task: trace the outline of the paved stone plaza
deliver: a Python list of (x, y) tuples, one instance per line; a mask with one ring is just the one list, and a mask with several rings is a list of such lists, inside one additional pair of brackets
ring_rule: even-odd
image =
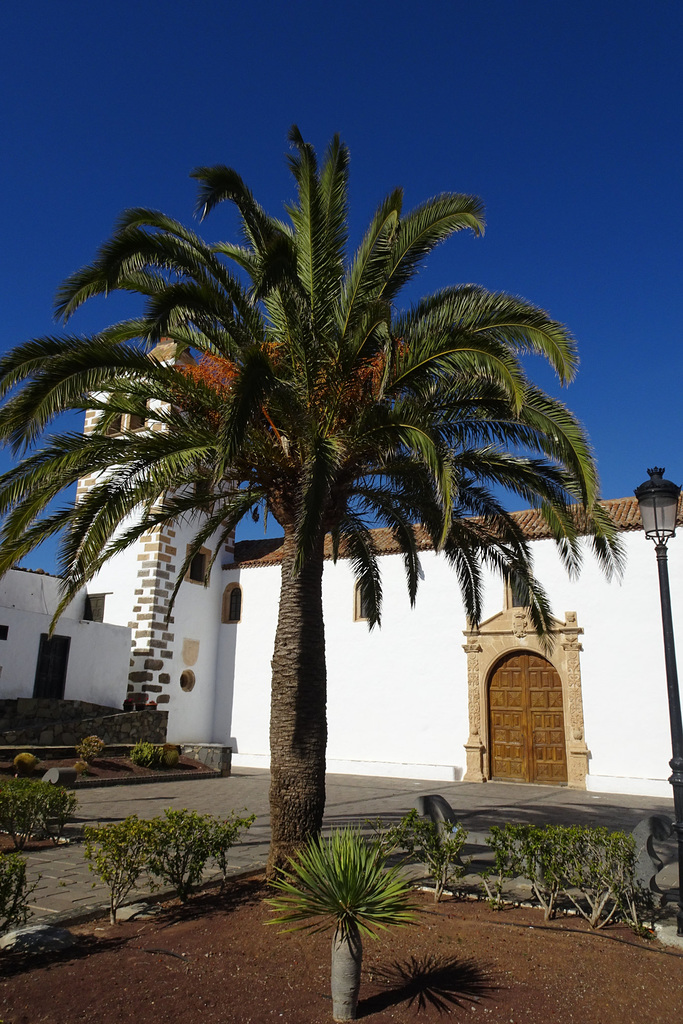
[[(256, 820), (242, 844), (230, 852), (234, 874), (261, 870), (265, 865), (269, 839), (268, 793), (269, 772), (256, 769), (236, 769), (230, 777), (82, 789), (78, 791), (79, 807), (75, 822), (67, 828), (70, 844), (27, 854), (30, 879), (40, 878), (32, 900), (32, 922), (76, 919), (107, 907), (107, 893), (85, 862), (80, 834), (84, 824), (115, 822), (133, 813), (147, 819), (163, 813), (164, 808), (184, 808), (214, 815), (256, 813)], [(560, 788), (496, 783), (430, 782), (360, 776), (328, 775), (325, 828), (335, 827), (381, 817), (395, 821), (414, 805), (417, 797), (436, 792), (447, 798), (463, 825), (472, 833), (485, 833), (490, 826), (511, 822), (592, 824), (632, 831), (641, 820), (655, 813), (672, 818), (672, 801), (643, 797), (615, 796)], [(671, 863), (662, 874), (667, 886), (677, 884)], [(130, 897), (138, 900), (150, 892), (142, 886)], [(669, 859), (673, 857), (673, 847), (669, 844)]]

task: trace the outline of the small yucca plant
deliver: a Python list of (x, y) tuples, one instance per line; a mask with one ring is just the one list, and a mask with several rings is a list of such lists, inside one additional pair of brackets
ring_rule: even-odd
[(268, 901), (277, 915), (270, 923), (293, 925), (287, 930), (308, 929), (317, 932), (333, 925), (331, 980), (334, 1019), (339, 1021), (356, 1020), (362, 958), (362, 933), (376, 938), (378, 930), (410, 923), (414, 917), (410, 883), (397, 868), (386, 868), (385, 855), (377, 844), (368, 842), (354, 829), (334, 831), (328, 839), (318, 837), (310, 841), (271, 884), (281, 893)]

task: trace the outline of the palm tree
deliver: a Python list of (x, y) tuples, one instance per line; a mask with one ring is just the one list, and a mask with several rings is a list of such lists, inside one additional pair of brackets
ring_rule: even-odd
[[(380, 622), (382, 590), (371, 525), (389, 526), (403, 554), (410, 599), (415, 601), (419, 574), (418, 537), (442, 552), (455, 569), (467, 614), (474, 622), (480, 617), (482, 566), (492, 566), (524, 588), (535, 626), (542, 632), (550, 622), (547, 599), (533, 575), (529, 546), (497, 495), (504, 491), (541, 510), (570, 573), (579, 570), (583, 533), (607, 572), (619, 561), (611, 523), (598, 502), (597, 474), (587, 437), (570, 411), (529, 381), (522, 362), (529, 353), (542, 356), (565, 384), (578, 366), (575, 342), (566, 328), (521, 299), (470, 285), (445, 288), (401, 312), (399, 294), (434, 248), (458, 230), (483, 231), (483, 205), (474, 197), (446, 192), (403, 214), (400, 189), (381, 202), (355, 254), (347, 254), (348, 149), (335, 136), (320, 167), (313, 149), (293, 128), (289, 161), (298, 192), (285, 221), (268, 216), (236, 172), (222, 165), (197, 169), (201, 217), (227, 199), (241, 216), (242, 241), (210, 245), (175, 220), (145, 208), (127, 211), (93, 263), (74, 274), (60, 289), (55, 309), (65, 322), (90, 297), (120, 289), (144, 296), (144, 312), (90, 336), (51, 336), (27, 342), (0, 361), (0, 437), (25, 457), (0, 480), (0, 514), (4, 514), (0, 571), (5, 571), (47, 537), (59, 533), (64, 604), (107, 560), (150, 530), (184, 517), (197, 522), (194, 544), (178, 574), (179, 587), (193, 553), (212, 539), (216, 551), (247, 512), (272, 514), (284, 531), (280, 603), (272, 667), (271, 742), (271, 873), (321, 825), (325, 801), (326, 673), (321, 585), (325, 535), (331, 534), (333, 554), (350, 557), (372, 628)], [(48, 432), (60, 412), (99, 409), (99, 424), (90, 435)], [(75, 506), (54, 507), (63, 488), (90, 473), (98, 481)], [(164, 338), (195, 358), (189, 366), (167, 366), (152, 350)], [(111, 424), (124, 414), (146, 418), (149, 429), (112, 435)]]

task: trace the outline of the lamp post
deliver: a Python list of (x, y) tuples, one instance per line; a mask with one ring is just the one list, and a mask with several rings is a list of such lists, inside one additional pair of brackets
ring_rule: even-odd
[(679, 880), (677, 926), (678, 936), (683, 935), (683, 729), (674, 640), (667, 558), (667, 542), (675, 533), (680, 487), (663, 478), (664, 468), (648, 469), (650, 479), (634, 490), (638, 501), (646, 537), (654, 541), (658, 567), (670, 723), (673, 755), (670, 764), (672, 771), (669, 781), (673, 789), (675, 819), (673, 828), (678, 844), (678, 866)]

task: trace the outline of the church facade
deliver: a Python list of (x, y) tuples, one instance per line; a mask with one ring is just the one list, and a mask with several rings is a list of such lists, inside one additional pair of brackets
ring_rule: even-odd
[[(645, 539), (635, 497), (605, 502), (625, 545), (626, 565), (623, 580), (607, 581), (588, 553), (579, 579), (569, 579), (539, 516), (532, 510), (515, 514), (532, 547), (536, 575), (548, 593), (556, 616), (549, 642), (543, 645), (531, 628), (525, 610), (493, 575), (486, 580), (486, 611), (478, 628), (467, 623), (454, 572), (425, 542), (420, 553), (421, 577), (415, 608), (410, 607), (401, 561), (388, 530), (374, 531), (382, 570), (384, 605), (381, 629), (368, 630), (348, 560), (326, 561), (323, 584), (328, 684), (328, 771), (433, 780), (500, 780), (568, 786), (596, 791), (669, 796), (670, 735), (657, 575), (653, 546)], [(280, 590), (280, 541), (271, 539), (225, 543), (204, 586), (205, 572), (213, 553), (209, 546), (195, 555), (170, 611), (169, 599), (196, 526), (180, 523), (149, 534), (110, 561), (64, 614), (70, 631), (61, 644), (82, 667), (79, 673), (62, 658), (61, 696), (120, 706), (127, 694), (144, 694), (169, 713), (169, 741), (231, 745), (234, 765), (268, 767), (271, 666)], [(28, 581), (16, 570), (0, 592), (0, 611), (11, 617), (21, 605), (25, 632), (12, 626), (12, 637), (32, 636), (3, 650), (0, 696), (32, 696), (39, 675), (26, 651), (34, 646), (49, 664), (56, 650), (45, 634), (58, 581)], [(675, 539), (669, 548), (673, 620), (683, 622), (683, 545)], [(115, 430), (151, 429), (143, 420), (123, 415)], [(162, 342), (154, 351), (158, 359), (177, 362), (175, 344)], [(86, 413), (85, 432), (94, 430), (98, 412)], [(80, 480), (80, 496), (94, 481)], [(676, 639), (683, 652), (683, 628)]]
[[(526, 612), (494, 575), (487, 579), (485, 614), (478, 628), (466, 621), (455, 576), (443, 558), (423, 544), (417, 606), (410, 608), (402, 561), (387, 530), (376, 531), (384, 591), (383, 627), (369, 631), (348, 560), (326, 561), (323, 584), (328, 683), (328, 771), (430, 780), (503, 780), (668, 797), (671, 750), (656, 563), (652, 545), (644, 538), (635, 497), (606, 502), (620, 532), (627, 558), (623, 580), (606, 581), (588, 553), (579, 579), (569, 579), (535, 512), (516, 513), (532, 547), (536, 574), (550, 595), (555, 617), (549, 645), (543, 645), (530, 626)], [(143, 539), (106, 565), (59, 621), (56, 638), (66, 647), (61, 696), (120, 707), (128, 693), (144, 694), (169, 713), (169, 741), (231, 745), (235, 766), (268, 767), (271, 666), (280, 590), (280, 540), (229, 542), (211, 569), (209, 586), (203, 584), (208, 548), (194, 558), (169, 616), (169, 596), (195, 527), (181, 523)], [(46, 636), (58, 594), (57, 578), (14, 571), (5, 578), (0, 595), (0, 697), (34, 696), (43, 660), (42, 687), (53, 685), (45, 674), (57, 665)], [(668, 547), (675, 624), (683, 615), (683, 549), (676, 538)], [(677, 645), (683, 651), (683, 630), (677, 629)]]
[[(550, 595), (556, 616), (549, 646), (544, 646), (531, 628), (524, 607), (516, 607), (511, 593), (493, 575), (486, 581), (486, 614), (477, 629), (466, 622), (455, 576), (443, 558), (425, 546), (420, 555), (421, 579), (415, 608), (410, 607), (401, 561), (386, 530), (375, 531), (382, 567), (384, 607), (381, 629), (368, 630), (348, 560), (326, 561), (323, 583), (328, 679), (328, 771), (424, 779), (478, 781), (490, 779), (570, 786), (595, 791), (668, 796), (670, 741), (656, 566), (652, 545), (644, 538), (635, 497), (607, 502), (627, 552), (624, 579), (607, 581), (588, 553), (579, 579), (569, 580), (538, 516), (532, 511), (516, 514), (532, 544), (536, 573)], [(268, 767), (270, 670), (279, 600), (280, 541), (267, 539), (229, 544), (212, 569), (209, 587), (201, 585), (208, 549), (200, 553), (181, 586), (171, 617), (167, 619), (167, 599), (192, 531), (180, 526), (149, 538), (105, 568), (90, 589), (92, 597), (104, 596), (104, 621), (131, 626), (132, 651), (128, 690), (148, 692), (169, 711), (169, 737), (172, 741), (229, 743), (237, 766)], [(670, 549), (673, 609), (683, 615), (683, 555), (674, 539)]]

